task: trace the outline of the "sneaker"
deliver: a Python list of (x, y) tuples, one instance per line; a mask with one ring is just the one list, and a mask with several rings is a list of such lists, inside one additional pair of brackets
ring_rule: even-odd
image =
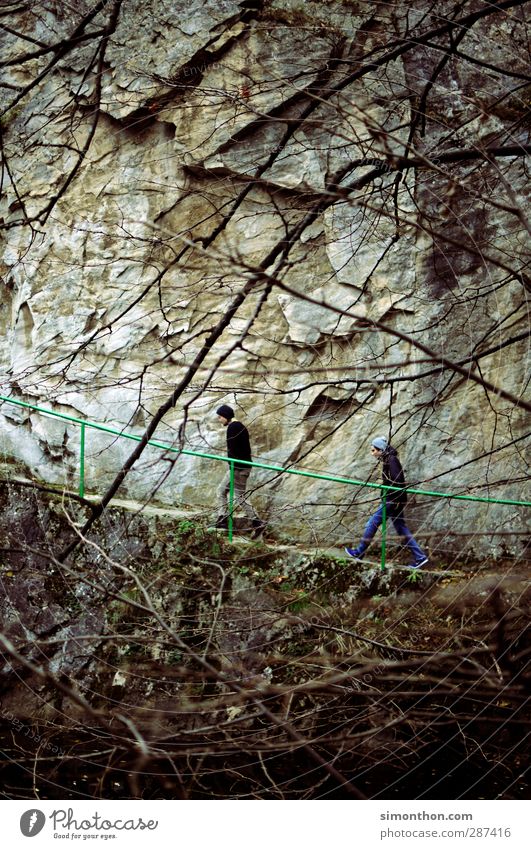
[(357, 561), (362, 561), (363, 557), (363, 552), (359, 552), (357, 549), (353, 549), (348, 547), (345, 547), (345, 551), (347, 555)]
[(227, 530), (228, 528), (228, 517), (224, 516), (219, 516), (216, 521), (215, 524), (215, 528)]
[(408, 564), (406, 568), (413, 569), (419, 569), (423, 566), (427, 564), (429, 562), (429, 558), (427, 556), (417, 562), (412, 564)]

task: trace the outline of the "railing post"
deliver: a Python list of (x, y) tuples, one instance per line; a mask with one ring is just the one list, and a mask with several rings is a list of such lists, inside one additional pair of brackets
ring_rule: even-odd
[(384, 570), (386, 565), (386, 539), (387, 517), (387, 505), (386, 501), (387, 495), (387, 491), (384, 489), (382, 499), (382, 537), (381, 560), (381, 569)]
[(81, 424), (80, 433), (80, 460), (79, 483), (79, 495), (82, 499), (84, 497), (85, 487), (85, 432), (86, 428), (85, 424)]
[(230, 459), (229, 464), (229, 505), (228, 528), (228, 538), (229, 542), (232, 542), (233, 536), (233, 517), (234, 495), (234, 461)]

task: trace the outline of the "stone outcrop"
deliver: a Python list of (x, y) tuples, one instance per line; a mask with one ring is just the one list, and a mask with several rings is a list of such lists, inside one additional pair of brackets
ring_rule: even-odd
[[(204, 341), (253, 274), (263, 272), (156, 432), (157, 439), (198, 451), (224, 453), (223, 435), (212, 413), (219, 402), (231, 403), (251, 429), (255, 460), (366, 480), (378, 479), (368, 451), (371, 434), (392, 434), (411, 482), (425, 489), (516, 499), (525, 498), (524, 413), (512, 402), (479, 385), (480, 377), (520, 398), (525, 386), (526, 291), (523, 285), (525, 158), (516, 153), (490, 162), (482, 151), (528, 143), (520, 118), (525, 104), (516, 87), (526, 64), (521, 14), (483, 16), (459, 34), (458, 54), (446, 56), (447, 34), (380, 61), (413, 33), (420, 36), (441, 23), (412, 10), (352, 2), (187, 2), (125, 0), (105, 3), (82, 31), (87, 38), (69, 43), (89, 5), (77, 4), (75, 13), (51, 2), (14, 8), (1, 44), (6, 61), (2, 99), (4, 174), (0, 353), (2, 394), (140, 434), (157, 409), (186, 375)], [(374, 502), (373, 491), (262, 471), (253, 473), (256, 504), (275, 526), (301, 538), (330, 543), (349, 540)], [(409, 514), (418, 533), (440, 532), (439, 557), (464, 546), (486, 554), (521, 551), (527, 509), (415, 497)], [(79, 427), (3, 404), (0, 447), (6, 459), (25, 464), (36, 479), (74, 487), (78, 477)], [(183, 455), (170, 468), (169, 457), (150, 447), (122, 486), (123, 495), (209, 512), (224, 467)], [(102, 494), (130, 452), (133, 444), (93, 430), (87, 432), (87, 489)], [(470, 377), (452, 371), (415, 347), (415, 341), (470, 370)], [(475, 151), (479, 158), (444, 160), (449, 151)], [(399, 157), (417, 158), (417, 166), (400, 170)], [(459, 14), (478, 11), (472, 1)], [(60, 46), (39, 55), (42, 44)]]

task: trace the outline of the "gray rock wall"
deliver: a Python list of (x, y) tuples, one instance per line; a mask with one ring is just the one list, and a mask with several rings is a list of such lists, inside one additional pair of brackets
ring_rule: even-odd
[[(209, 333), (257, 268), (265, 271), (236, 313), (157, 430), (156, 438), (178, 445), (179, 429), (187, 449), (224, 453), (224, 434), (212, 413), (220, 401), (231, 403), (251, 430), (256, 460), (360, 479), (378, 479), (368, 448), (372, 434), (386, 434), (399, 447), (409, 480), (425, 489), (518, 499), (525, 498), (524, 410), (471, 378), (482, 378), (520, 398), (526, 387), (527, 292), (524, 284), (526, 179), (521, 78), (526, 66), (522, 12), (482, 17), (459, 30), (455, 54), (448, 56), (448, 34), (425, 35), (442, 24), (429, 10), (350, 3), (136, 2), (107, 3), (79, 30), (89, 4), (70, 9), (49, 1), (13, 8), (3, 40), (2, 115), (4, 167), (1, 332), (2, 394), (138, 433), (186, 374)], [(256, 470), (254, 502), (275, 526), (301, 538), (348, 541), (360, 529), (375, 492)], [(2, 405), (1, 449), (7, 459), (21, 460), (37, 478), (74, 486), (78, 476), (79, 428)], [(410, 519), (420, 535), (434, 528), (472, 535), (446, 541), (495, 551), (522, 546), (526, 508), (442, 502), (416, 497)], [(125, 494), (212, 511), (224, 466), (182, 456), (170, 471), (168, 458), (149, 448), (122, 487)], [(87, 488), (103, 493), (133, 446), (92, 430), (87, 436)], [(470, 376), (455, 372), (415, 347), (415, 341), (470, 370)], [(484, 150), (512, 146), (513, 153), (488, 158)], [(470, 17), (482, 4), (470, 2), (457, 15)], [(416, 158), (416, 167), (400, 169), (399, 157)], [(444, 161), (449, 151), (473, 154)], [(267, 281), (274, 279), (264, 303), (260, 303)], [(40, 56), (37, 45), (56, 45)], [(455, 13), (450, 2), (437, 12)]]

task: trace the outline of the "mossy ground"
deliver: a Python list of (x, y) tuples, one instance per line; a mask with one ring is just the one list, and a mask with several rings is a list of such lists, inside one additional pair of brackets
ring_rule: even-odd
[[(126, 715), (153, 748), (166, 753), (164, 764), (154, 757), (139, 777), (144, 795), (160, 798), (218, 798), (231, 775), (231, 795), (253, 792), (260, 798), (269, 798), (259, 759), (268, 756), (268, 773), (288, 788), (286, 799), (314, 790), (299, 777), (312, 774), (313, 767), (291, 744), (283, 723), (287, 723), (351, 776), (365, 763), (360, 780), (367, 794), (384, 793), (391, 774), (404, 798), (414, 797), (423, 783), (445, 775), (451, 760), (464, 788), (479, 781), (486, 797), (517, 776), (522, 760), (518, 715), (526, 682), (521, 660), (525, 652), (526, 603), (524, 575), (508, 563), (486, 563), (418, 574), (368, 563), (357, 564), (338, 553), (307, 549), (235, 534), (233, 541), (194, 518), (134, 515), (123, 509), (109, 509), (88, 544), (79, 548), (68, 569), (37, 553), (41, 545), (49, 556), (56, 541), (73, 532), (57, 498), (41, 493), (33, 497), (26, 491), (4, 498), (5, 522), (12, 508), (20, 518), (16, 546), (4, 556), (6, 600), (15, 605), (26, 629), (10, 632), (20, 653), (40, 665), (45, 651), (47, 668), (87, 698), (95, 714), (90, 717), (49, 677), (42, 679), (21, 666), (4, 688), (2, 708), (10, 719), (1, 737), (14, 762), (22, 749), (31, 759), (44, 738), (63, 754), (54, 765), (54, 780), (39, 779), (50, 798), (57, 783), (70, 799), (94, 794), (113, 799), (113, 789), (102, 775), (110, 775), (124, 797), (134, 792), (123, 775), (135, 774), (136, 744), (118, 717)], [(6, 764), (4, 786), (24, 787), (24, 774)], [(489, 769), (500, 755), (498, 744), (516, 753), (503, 771)], [(182, 787), (168, 767), (168, 757), (184, 773), (201, 775)], [(116, 754), (110, 766), (89, 755), (108, 748), (111, 737)], [(257, 708), (257, 699), (282, 721), (272, 727)], [(41, 609), (51, 611), (46, 630), (34, 631)], [(495, 722), (503, 723), (505, 738), (491, 736)], [(412, 763), (418, 768), (413, 786), (406, 776)], [(466, 739), (455, 735), (466, 725)], [(32, 739), (21, 728), (39, 732)], [(445, 744), (450, 725), (452, 746)], [(38, 605), (30, 600), (38, 588)], [(395, 759), (394, 750), (407, 754)]]

